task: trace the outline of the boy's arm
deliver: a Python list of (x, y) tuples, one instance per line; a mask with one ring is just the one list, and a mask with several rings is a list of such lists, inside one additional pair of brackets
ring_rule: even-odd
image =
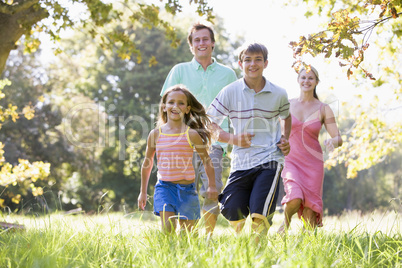
[(147, 199), (147, 191), (150, 173), (151, 173), (153, 167), (154, 157), (156, 149), (156, 140), (159, 134), (157, 130), (152, 130), (149, 135), (148, 138), (147, 142), (147, 146), (143, 163), (141, 167), (141, 186), (140, 193), (138, 197), (138, 207), (143, 210), (144, 210), (146, 205)]
[(286, 119), (282, 120), (281, 121), (281, 132), (282, 136), (284, 136), (288, 141), (291, 131), (291, 129), (292, 121), (290, 113), (289, 115)]
[(223, 130), (220, 126), (215, 123), (213, 123), (214, 129), (215, 131), (219, 132), (218, 141), (241, 147), (243, 147), (247, 148), (251, 146), (251, 138), (255, 136), (255, 134), (249, 133), (243, 133), (236, 135), (227, 132)]
[(218, 193), (216, 188), (215, 175), (215, 171), (210, 156), (209, 156), (207, 151), (207, 147), (204, 143), (200, 135), (194, 130), (190, 130), (189, 133), (190, 140), (200, 157), (203, 163), (208, 179), (207, 198), (216, 201), (218, 197)]
[[(235, 135), (224, 130), (220, 126), (226, 116), (230, 115), (227, 112), (229, 109), (231, 102), (228, 97), (229, 94), (226, 86), (218, 95), (208, 108), (207, 113), (210, 117), (213, 124), (214, 131), (218, 134), (218, 141), (229, 144), (247, 148), (251, 146), (251, 138), (256, 135), (252, 133), (242, 133)], [(219, 107), (219, 112), (217, 107)]]

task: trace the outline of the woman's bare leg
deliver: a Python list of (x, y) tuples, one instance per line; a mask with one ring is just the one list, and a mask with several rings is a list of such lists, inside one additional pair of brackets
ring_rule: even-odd
[(277, 232), (280, 234), (282, 234), (289, 228), (291, 221), (292, 216), (300, 209), (301, 204), (302, 200), (298, 198), (299, 199), (294, 199), (285, 204), (284, 217), (285, 217), (283, 222)]
[(313, 230), (316, 228), (317, 224), (317, 213), (315, 212), (311, 209), (306, 207), (303, 211), (303, 217), (306, 222), (307, 226), (308, 229), (309, 227), (309, 230)]

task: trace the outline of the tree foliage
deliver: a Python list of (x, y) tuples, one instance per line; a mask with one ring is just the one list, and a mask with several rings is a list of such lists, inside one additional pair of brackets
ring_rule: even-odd
[[(78, 29), (73, 36), (60, 41), (63, 52), (58, 55), (50, 66), (43, 71), (46, 77), (42, 82), (32, 79), (33, 74), (39, 69), (36, 52), (24, 56), (10, 57), (9, 65), (4, 73), (15, 84), (14, 93), (7, 92), (8, 99), (20, 103), (30, 102), (40, 91), (45, 97), (47, 105), (52, 112), (41, 113), (44, 108), (36, 112), (36, 133), (27, 132), (23, 137), (18, 134), (22, 128), (32, 129), (26, 121), (4, 130), (0, 134), (11, 137), (10, 142), (28, 157), (34, 157), (51, 163), (52, 169), (48, 180), (52, 186), (44, 188), (44, 198), (52, 203), (50, 197), (56, 196), (61, 209), (66, 210), (80, 207), (86, 211), (92, 211), (102, 209), (119, 209), (135, 207), (140, 184), (140, 168), (145, 150), (146, 137), (154, 124), (160, 98), (160, 90), (169, 71), (177, 63), (191, 60), (192, 56), (186, 40), (187, 29), (194, 22), (194, 18), (175, 19), (172, 23), (176, 28), (178, 38), (182, 41), (175, 50), (165, 38), (164, 30), (157, 27), (150, 29), (134, 25), (126, 25), (128, 34), (135, 34), (143, 60), (140, 64), (134, 60), (123, 59), (112, 51), (103, 49), (99, 44), (100, 36), (94, 39), (88, 34), (87, 29)], [(224, 28), (215, 27), (217, 42), (213, 55), (228, 65), (235, 46), (230, 42)], [(31, 141), (23, 148), (18, 146), (22, 138)], [(30, 193), (25, 191), (25, 195), (21, 193), (22, 199), (29, 200)], [(117, 21), (109, 26), (117, 29), (121, 27)], [(152, 174), (150, 185), (156, 181), (156, 174)], [(151, 66), (148, 61), (153, 58), (157, 61)], [(56, 112), (58, 120), (52, 120)], [(27, 97), (17, 99), (16, 95)], [(20, 189), (12, 189), (16, 193)], [(150, 193), (154, 190), (150, 186)], [(44, 129), (45, 124), (49, 125)]]
[(402, 171), (400, 167), (401, 151), (401, 147), (399, 144), (398, 149), (391, 153), (380, 163), (367, 169), (360, 171), (353, 180), (346, 180), (342, 179), (348, 168), (343, 165), (338, 165), (325, 172), (325, 182), (323, 188), (323, 195), (324, 209), (330, 215), (339, 214), (346, 210), (357, 210), (366, 213), (372, 212), (374, 209), (384, 211), (388, 211), (393, 210), (402, 212), (402, 203), (400, 197), (402, 194)]
[[(21, 158), (14, 159), (14, 161), (8, 161), (5, 156), (5, 151), (4, 149), (10, 139), (10, 136), (6, 144), (0, 141), (0, 207), (5, 207), (9, 201), (16, 204), (20, 203), (22, 196), (20, 191), (14, 192), (9, 190), (11, 187), (19, 185), (25, 185), (25, 187), (20, 187), (25, 190), (29, 189), (33, 196), (38, 196), (43, 194), (43, 188), (37, 185), (37, 180), (42, 180), (48, 177), (50, 173), (50, 164), (42, 161), (37, 161), (31, 162)], [(33, 118), (34, 110), (32, 106), (27, 106), (20, 112), (18, 112), (18, 107), (8, 102), (7, 102), (6, 108), (2, 106), (0, 101), (0, 127), (7, 126), (10, 120), (12, 120), (14, 124), (22, 113), (28, 121)], [(0, 80), (0, 90), (12, 86), (11, 82), (8, 80)], [(2, 91), (0, 91), (1, 98), (3, 101), (6, 96)]]
[[(39, 52), (23, 55), (22, 47), (13, 52), (7, 64), (7, 70), (3, 75), (8, 79), (13, 81), (12, 85), (5, 87), (3, 91), (5, 96), (2, 101), (19, 106), (29, 104), (30, 109), (34, 109), (35, 116), (27, 118), (23, 117), (18, 120), (4, 124), (0, 132), (0, 139), (4, 144), (4, 156), (7, 162), (17, 165), (20, 159), (26, 159), (51, 166), (51, 170), (47, 170), (47, 176), (33, 183), (28, 177), (15, 183), (8, 184), (1, 197), (4, 199), (4, 204), (13, 210), (22, 208), (31, 210), (37, 207), (39, 211), (51, 209), (61, 203), (57, 202), (58, 192), (64, 187), (67, 180), (71, 177), (73, 172), (79, 170), (84, 164), (88, 166), (91, 158), (74, 149), (71, 145), (62, 131), (63, 109), (69, 101), (77, 101), (78, 97), (65, 96), (58, 90), (50, 72), (43, 68), (39, 59)], [(20, 203), (16, 204), (12, 202), (14, 196), (20, 197)], [(82, 120), (80, 127), (83, 131), (86, 121)], [(93, 124), (93, 117), (85, 113), (85, 118), (91, 119)], [(80, 114), (75, 114), (78, 119)], [(53, 197), (55, 202), (50, 202)], [(38, 193), (44, 195), (39, 197)]]
[[(0, 40), (2, 40), (0, 47), (0, 73), (4, 71), (5, 64), (11, 50), (15, 49), (21, 37), (25, 35), (25, 45), (26, 51), (31, 52), (36, 50), (40, 43), (38, 36), (34, 33), (43, 32), (49, 35), (52, 40), (56, 41), (60, 40), (60, 31), (74, 27), (77, 24), (83, 24), (93, 38), (99, 36), (101, 44), (104, 48), (115, 50), (121, 58), (128, 59), (135, 57), (138, 64), (142, 60), (140, 51), (137, 46), (135, 35), (129, 35), (124, 27), (127, 23), (140, 25), (147, 28), (158, 27), (164, 29), (166, 37), (170, 40), (173, 46), (177, 46), (179, 41), (174, 27), (160, 16), (161, 8), (154, 4), (146, 4), (139, 1), (133, 1), (125, 0), (109, 3), (99, 0), (72, 0), (68, 1), (30, 0), (0, 0)], [(208, 20), (213, 19), (212, 10), (205, 0), (189, 0), (189, 4), (196, 5), (198, 15), (206, 15)], [(182, 11), (182, 6), (178, 0), (160, 0), (164, 5), (165, 12), (174, 15)], [(85, 8), (89, 15), (79, 18), (72, 16), (66, 3), (72, 4), (69, 8)], [(122, 27), (116, 29), (108, 26), (117, 21)]]
[[(301, 36), (299, 41), (294, 41), (290, 43), (295, 60), (294, 67), (298, 70), (304, 65), (303, 60), (303, 55), (309, 54), (314, 57), (320, 54), (324, 54), (327, 59), (333, 55), (339, 60), (340, 66), (347, 67), (347, 73), (348, 79), (353, 74), (353, 70), (360, 68), (364, 73), (366, 77), (375, 80), (374, 76), (360, 65), (364, 60), (364, 55), (369, 46), (369, 39), (375, 27), (390, 20), (399, 18), (402, 13), (402, 2), (399, 0), (391, 0), (341, 1), (346, 8), (331, 13), (337, 3), (331, 0), (325, 1), (305, 0), (302, 2), (314, 2), (319, 14), (322, 14), (322, 7), (326, 5), (331, 20), (328, 24), (326, 29), (317, 33), (312, 33), (307, 36)], [(353, 16), (351, 12), (357, 12), (361, 14), (370, 14), (375, 19), (363, 20), (357, 16)], [(313, 15), (310, 11), (307, 16)]]
[[(165, 13), (174, 15), (181, 11), (182, 7), (178, 0), (161, 0), (163, 8), (153, 4), (146, 4), (136, 0), (132, 1), (106, 2), (94, 0), (48, 1), (44, 0), (0, 1), (0, 38), (5, 41), (0, 45), (0, 72), (3, 72), (5, 62), (11, 50), (16, 49), (23, 38), (25, 52), (34, 53), (40, 46), (39, 33), (44, 33), (60, 45), (56, 52), (61, 54), (60, 32), (66, 29), (78, 27), (86, 36), (81, 37), (82, 44), (72, 41), (65, 47), (68, 56), (62, 69), (53, 69), (50, 73), (45, 87), (52, 90), (46, 97), (61, 114), (61, 118), (68, 119), (50, 126), (45, 123), (39, 128), (35, 127), (39, 135), (17, 137), (15, 129), (11, 128), (3, 134), (14, 138), (9, 144), (18, 144), (20, 140), (26, 139), (32, 141), (36, 140), (36, 144), (23, 142), (17, 151), (28, 157), (35, 157), (52, 163), (51, 185), (46, 191), (55, 193), (64, 204), (64, 208), (70, 205), (94, 208), (103, 200), (119, 202), (132, 194), (132, 190), (138, 188), (132, 182), (138, 179), (138, 162), (142, 155), (145, 145), (137, 125), (128, 119), (133, 115), (141, 115), (148, 126), (155, 114), (150, 103), (159, 98), (159, 92), (164, 78), (169, 70), (174, 64), (191, 58), (184, 36), (178, 36), (180, 24), (165, 19)], [(60, 144), (58, 152), (74, 156), (74, 160), (61, 157), (47, 158), (40, 149), (41, 155), (32, 154), (34, 147), (49, 148), (51, 144)], [(204, 0), (189, 0), (189, 3), (197, 6), (197, 14), (206, 16), (209, 21), (213, 19), (212, 10)], [(70, 15), (75, 4), (86, 9), (79, 17)], [(74, 111), (70, 109), (80, 104), (92, 108), (88, 109), (81, 109), (75, 117), (69, 117)], [(9, 66), (4, 75), (22, 82), (22, 77), (17, 78)], [(107, 128), (103, 133), (94, 127), (107, 123)], [(124, 141), (119, 140), (121, 129), (126, 129)], [(85, 62), (82, 57), (87, 53), (94, 57)], [(25, 84), (20, 87), (27, 90), (34, 85)], [(82, 144), (98, 144), (94, 147), (86, 148)], [(122, 160), (118, 157), (122, 154), (131, 158)], [(26, 191), (25, 186), (11, 192)], [(25, 108), (25, 112), (32, 115), (32, 109)], [(74, 144), (66, 147), (66, 139)], [(179, 50), (172, 50), (167, 47), (181, 47)], [(43, 130), (43, 126), (50, 127), (54, 130)], [(123, 143), (110, 145), (116, 140)], [(90, 111), (94, 106), (98, 107), (96, 111)], [(59, 136), (61, 129), (65, 137)], [(121, 101), (128, 101), (122, 106)], [(229, 58), (222, 54), (223, 59)], [(147, 64), (140, 64), (145, 60)]]
[[(343, 163), (347, 167), (346, 178), (356, 178), (359, 171), (368, 169), (374, 165), (383, 161), (389, 155), (397, 150), (402, 143), (401, 124), (397, 123), (391, 124), (385, 120), (381, 113), (377, 111), (378, 103), (378, 98), (376, 98), (370, 105), (367, 112), (360, 106), (349, 107), (348, 113), (340, 117), (340, 121), (349, 122), (352, 124), (350, 127), (342, 129), (345, 134), (343, 136), (344, 144), (340, 150), (336, 150), (331, 153), (330, 158), (326, 163), (326, 167), (329, 169), (339, 163)], [(371, 109), (377, 112), (370, 112)]]

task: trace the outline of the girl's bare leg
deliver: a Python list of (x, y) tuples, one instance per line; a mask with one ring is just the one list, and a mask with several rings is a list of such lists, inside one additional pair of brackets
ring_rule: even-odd
[(197, 221), (198, 220), (179, 220), (180, 228), (181, 230), (185, 230), (190, 232), (193, 231), (195, 225)]
[(171, 233), (175, 231), (176, 226), (176, 222), (175, 217), (174, 219), (175, 213), (173, 212), (163, 211), (159, 211), (160, 215), (162, 227), (162, 231), (166, 232), (167, 233)]

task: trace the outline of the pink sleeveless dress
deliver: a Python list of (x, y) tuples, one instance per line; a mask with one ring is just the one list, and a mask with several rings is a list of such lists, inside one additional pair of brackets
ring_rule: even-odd
[(302, 215), (304, 207), (308, 207), (317, 213), (317, 226), (322, 226), (322, 213), (323, 209), (322, 194), (324, 174), (323, 159), (323, 153), (318, 138), (322, 125), (319, 116), (319, 112), (314, 119), (304, 122), (300, 122), (297, 118), (292, 115), (292, 126), (291, 133), (289, 140), (291, 151), (285, 158), (285, 164), (282, 173), (284, 188), (286, 194), (281, 201), (282, 205), (294, 199), (298, 198), (302, 199), (302, 203), (298, 213), (299, 219)]

